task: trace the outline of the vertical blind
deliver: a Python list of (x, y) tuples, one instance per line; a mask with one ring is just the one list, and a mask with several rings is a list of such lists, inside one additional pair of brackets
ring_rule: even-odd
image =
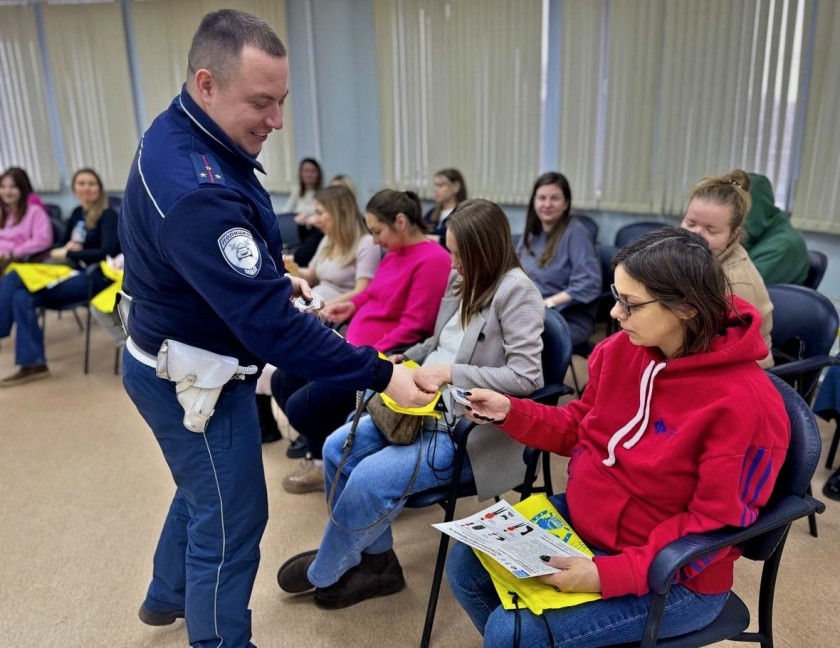
[(505, 203), (526, 201), (539, 167), (540, 100), (542, 3), (511, 0), (461, 0), (454, 2), (427, 0), (375, 0), (374, 7), (381, 123), (383, 181), (386, 186), (417, 191), (428, 197), (435, 171), (454, 166), (462, 172), (470, 194)]
[(101, 176), (106, 190), (123, 190), (138, 139), (121, 7), (116, 3), (48, 5), (42, 8), (49, 61), (52, 71), (67, 168), (71, 173), (80, 167), (93, 167)]
[[(232, 6), (229, 1), (221, 0), (146, 0), (133, 3), (134, 27), (146, 128), (156, 116), (166, 109), (185, 81), (187, 72), (187, 56), (193, 36), (203, 16), (212, 11)], [(263, 147), (259, 158), (266, 171), (266, 176), (257, 175), (269, 191), (288, 191), (296, 182), (297, 167), (294, 155), (291, 101), (285, 104), (285, 124), (282, 130), (271, 135)], [(234, 4), (235, 8), (259, 16), (273, 28), (287, 47), (285, 2), (277, 0), (242, 0)]]
[(803, 48), (803, 27), (814, 7), (811, 0), (707, 0), (703, 2), (567, 0), (563, 3), (563, 41), (560, 161), (571, 177), (582, 177), (575, 189), (578, 206), (622, 211), (681, 214), (689, 188), (706, 175), (725, 173), (736, 167), (769, 175), (782, 201), (788, 192)]
[(42, 191), (58, 191), (60, 187), (59, 167), (53, 145), (55, 134), (52, 130), (47, 110), (46, 91), (34, 9), (30, 6), (0, 6), (0, 170), (15, 166), (24, 167), (36, 189)]
[(796, 190), (792, 216), (796, 226), (811, 230), (840, 234), (840, 125), (837, 118), (837, 111), (840, 101), (840, 8), (836, 2), (821, 2), (818, 7), (812, 72), (807, 103), (807, 114), (800, 175)]

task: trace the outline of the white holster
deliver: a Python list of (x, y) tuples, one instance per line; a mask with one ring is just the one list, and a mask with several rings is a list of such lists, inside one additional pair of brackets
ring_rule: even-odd
[(243, 379), (247, 375), (256, 374), (257, 366), (241, 367), (236, 358), (217, 354), (173, 340), (167, 339), (162, 343), (157, 356), (156, 376), (175, 382), (176, 397), (186, 413), (182, 422), (186, 428), (194, 432), (203, 433), (206, 429), (223, 386), (232, 379)]

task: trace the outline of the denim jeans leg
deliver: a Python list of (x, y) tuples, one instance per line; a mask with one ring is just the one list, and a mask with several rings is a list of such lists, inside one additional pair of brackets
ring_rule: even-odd
[[(640, 641), (651, 600), (651, 595), (640, 596), (630, 595), (595, 601), (571, 607), (544, 611), (542, 618), (526, 610), (519, 610), (519, 632), (522, 646), (540, 645), (555, 648), (596, 648)], [(706, 626), (718, 616), (729, 594), (699, 595), (680, 585), (674, 585), (670, 591), (660, 632), (661, 637), (677, 636)], [(490, 615), (484, 629), (484, 648), (509, 648), (514, 637), (517, 612), (503, 609), (500, 604)], [(551, 631), (552, 643), (549, 636), (548, 627)]]
[[(336, 467), (341, 457), (341, 445), (350, 425), (345, 425), (328, 438), (324, 451), (328, 495), (333, 479), (339, 479), (333, 504), (333, 515), (338, 523), (328, 522), (317, 556), (308, 573), (310, 581), (321, 588), (332, 585), (348, 570), (360, 562), (362, 553), (382, 553), (392, 546), (390, 525), (405, 505), (403, 496), (450, 482), (454, 447), (447, 434), (426, 429), (411, 446), (389, 445), (368, 416), (360, 421), (351, 455), (340, 476), (336, 477)], [(417, 453), (421, 447), (423, 452), (417, 468)], [(466, 466), (464, 478), (470, 478), (470, 470)]]
[(43, 331), (38, 321), (36, 306), (36, 299), (25, 287), (18, 278), (19, 287), (13, 292), (11, 309), (16, 329), (15, 338), (15, 363), (23, 367), (46, 364)]
[(12, 311), (13, 296), (18, 289), (23, 285), (17, 273), (13, 271), (3, 276), (0, 276), (0, 340), (10, 335), (14, 321)]

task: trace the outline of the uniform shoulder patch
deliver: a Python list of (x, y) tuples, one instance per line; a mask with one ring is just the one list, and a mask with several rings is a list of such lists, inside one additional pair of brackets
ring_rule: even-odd
[(231, 228), (221, 235), (218, 240), (219, 247), (225, 260), (231, 268), (241, 275), (248, 277), (255, 277), (259, 272), (262, 264), (260, 250), (250, 231), (242, 228)]
[(218, 163), (212, 155), (208, 153), (201, 153), (193, 151), (190, 155), (199, 184), (212, 184), (225, 185), (225, 180)]

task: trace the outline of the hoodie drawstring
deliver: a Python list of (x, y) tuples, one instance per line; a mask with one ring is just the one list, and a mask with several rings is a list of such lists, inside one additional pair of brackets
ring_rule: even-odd
[(641, 439), (648, 425), (650, 413), (650, 403), (652, 396), (654, 380), (657, 374), (666, 367), (666, 363), (662, 362), (658, 364), (652, 360), (645, 370), (642, 376), (639, 389), (639, 408), (633, 418), (612, 436), (608, 444), (608, 457), (601, 461), (608, 466), (612, 466), (616, 463), (615, 450), (616, 446), (626, 437), (641, 419), (642, 422), (633, 437), (623, 444), (623, 448), (630, 449)]

